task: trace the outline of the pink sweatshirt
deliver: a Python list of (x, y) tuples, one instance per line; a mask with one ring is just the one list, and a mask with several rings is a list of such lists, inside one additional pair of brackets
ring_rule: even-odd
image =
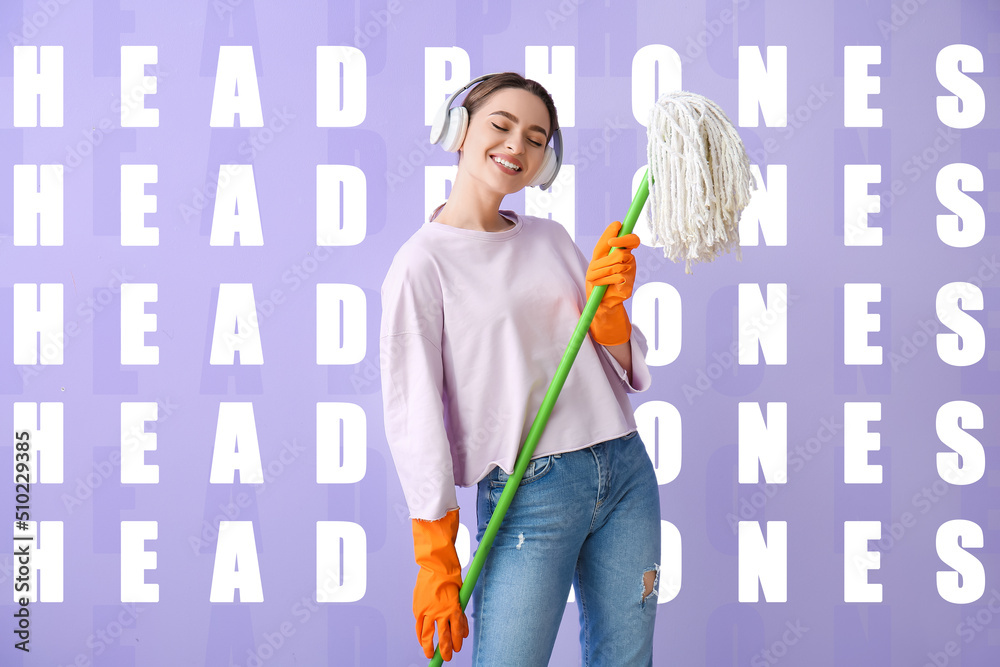
[[(509, 475), (586, 303), (585, 272), (589, 262), (562, 226), (553, 220), (501, 210), (500, 214), (516, 223), (509, 230), (491, 232), (461, 229), (433, 221), (437, 211), (398, 250), (381, 287), (380, 359), (385, 432), (411, 518), (435, 520), (458, 507), (455, 486), (475, 486), (497, 464)], [(645, 358), (647, 343), (640, 329), (632, 324), (632, 381), (606, 348), (586, 336), (534, 452), (535, 457), (581, 449), (635, 431), (634, 413), (626, 393), (644, 392), (652, 382)]]

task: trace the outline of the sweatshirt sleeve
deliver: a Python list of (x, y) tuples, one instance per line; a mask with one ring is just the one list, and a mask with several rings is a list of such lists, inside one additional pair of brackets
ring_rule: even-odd
[(441, 519), (450, 510), (458, 508), (451, 451), (444, 423), (444, 388), (441, 346), (443, 321), (441, 291), (433, 271), (421, 271), (406, 262), (408, 254), (399, 253), (382, 284), (382, 316), (380, 328), (380, 368), (386, 437), (411, 518), (429, 520)]

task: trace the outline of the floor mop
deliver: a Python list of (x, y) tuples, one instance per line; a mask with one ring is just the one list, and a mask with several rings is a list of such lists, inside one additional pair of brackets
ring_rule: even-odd
[[(652, 108), (647, 126), (648, 148), (648, 166), (623, 222), (618, 236), (630, 235), (648, 197), (648, 219), (652, 233), (652, 246), (663, 246), (664, 255), (675, 262), (683, 260), (688, 274), (693, 263), (711, 261), (721, 254), (735, 249), (738, 257), (738, 222), (755, 186), (746, 151), (738, 134), (726, 115), (715, 103), (700, 95), (688, 91), (663, 94)], [(465, 610), (496, 534), (518, 487), (607, 287), (599, 284), (593, 289), (527, 436), (461, 587), (460, 606)], [(442, 658), (437, 647), (429, 666), (440, 667)]]

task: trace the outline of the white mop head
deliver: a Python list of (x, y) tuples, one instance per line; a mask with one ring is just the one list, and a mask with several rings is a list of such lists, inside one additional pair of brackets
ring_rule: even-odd
[(648, 140), (649, 196), (648, 216), (653, 246), (663, 246), (665, 256), (675, 262), (684, 259), (686, 273), (691, 273), (691, 263), (713, 261), (717, 256), (735, 249), (740, 259), (738, 224), (741, 212), (750, 201), (751, 193), (756, 187), (745, 148), (735, 128), (718, 105), (701, 95), (680, 91), (663, 94), (651, 110), (647, 128)]

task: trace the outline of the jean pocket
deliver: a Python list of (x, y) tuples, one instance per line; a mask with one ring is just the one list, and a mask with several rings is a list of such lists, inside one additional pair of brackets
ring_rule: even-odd
[[(554, 461), (561, 456), (557, 454), (535, 458), (529, 461), (528, 465), (518, 486), (523, 486), (539, 479), (544, 476), (553, 468)], [(492, 487), (505, 486), (510, 476), (501, 467), (497, 466), (495, 475), (491, 482)]]

